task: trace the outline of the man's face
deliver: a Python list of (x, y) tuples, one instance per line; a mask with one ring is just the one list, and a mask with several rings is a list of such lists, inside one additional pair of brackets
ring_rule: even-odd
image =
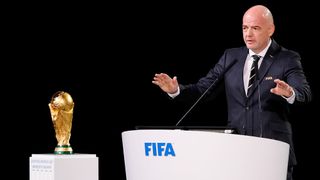
[(256, 53), (258, 53), (262, 51), (267, 45), (269, 40), (273, 33), (274, 29), (274, 28), (273, 24), (269, 23), (266, 19), (261, 16), (258, 16), (252, 13), (251, 14), (247, 14), (243, 17), (243, 21), (242, 28), (244, 41), (248, 49), (250, 49)]

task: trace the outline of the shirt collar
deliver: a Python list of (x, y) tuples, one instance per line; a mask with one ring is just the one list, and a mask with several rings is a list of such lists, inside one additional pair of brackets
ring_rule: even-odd
[(249, 50), (249, 54), (251, 58), (253, 54), (254, 56), (255, 54), (263, 58), (265, 55), (267, 51), (271, 44), (272, 40), (270, 38), (268, 44), (266, 47), (267, 48), (264, 48), (261, 52), (257, 54), (255, 53), (250, 49)]

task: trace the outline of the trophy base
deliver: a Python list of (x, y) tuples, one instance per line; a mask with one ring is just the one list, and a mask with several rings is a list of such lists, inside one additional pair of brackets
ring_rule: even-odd
[(54, 151), (54, 154), (73, 154), (73, 151), (70, 145), (57, 145)]

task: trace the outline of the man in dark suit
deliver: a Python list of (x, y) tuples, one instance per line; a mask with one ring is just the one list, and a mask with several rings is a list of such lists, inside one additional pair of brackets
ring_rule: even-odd
[[(311, 91), (303, 70), (300, 60), (300, 55), (293, 51), (284, 48), (277, 44), (272, 38), (275, 28), (271, 12), (264, 6), (258, 5), (252, 7), (245, 12), (242, 25), (243, 37), (246, 46), (238, 48), (227, 49), (218, 62), (208, 73), (205, 77), (201, 78), (196, 84), (184, 85), (178, 84), (177, 77), (170, 78), (167, 74), (163, 73), (156, 74), (152, 82), (160, 87), (163, 91), (167, 93), (173, 98), (177, 96), (181, 97), (185, 94), (194, 93), (203, 94), (215, 82), (217, 78), (223, 78), (225, 87), (228, 107), (228, 125), (237, 128), (240, 134), (269, 138), (283, 141), (290, 144), (290, 152), (287, 179), (292, 179), (293, 166), (296, 164), (296, 160), (293, 149), (292, 134), (291, 126), (288, 119), (289, 113), (288, 109), (290, 104), (301, 103), (306, 103), (311, 101)], [(253, 57), (257, 57), (254, 64)], [(214, 86), (209, 90), (215, 90)]]

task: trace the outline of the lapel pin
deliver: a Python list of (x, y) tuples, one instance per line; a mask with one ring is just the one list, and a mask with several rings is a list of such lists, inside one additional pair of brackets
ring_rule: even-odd
[(273, 79), (272, 76), (269, 76), (264, 79), (266, 80), (272, 80)]

